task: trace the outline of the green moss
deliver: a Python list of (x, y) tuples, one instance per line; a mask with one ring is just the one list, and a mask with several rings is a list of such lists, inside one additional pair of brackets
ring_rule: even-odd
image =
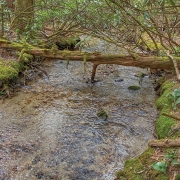
[(167, 108), (167, 110), (171, 109), (171, 103), (170, 99), (167, 98), (167, 96), (170, 92), (170, 89), (166, 89), (162, 95), (158, 98), (156, 102), (156, 106), (157, 110), (161, 110), (166, 111)]
[(26, 69), (26, 64), (32, 60), (33, 56), (25, 53), (23, 54), (22, 55), (22, 56), (19, 61), (11, 60), (4, 60), (0, 59), (0, 81), (3, 83), (7, 83), (9, 81), (14, 79), (18, 77), (19, 72), (24, 71), (22, 70)]
[(25, 63), (29, 63), (33, 58), (33, 56), (29, 54), (25, 53), (18, 52), (17, 54), (20, 58), (19, 59), (20, 63), (24, 64)]
[(172, 82), (172, 80), (167, 80), (162, 86), (161, 90), (162, 94), (158, 99), (156, 102), (156, 106), (158, 110), (160, 110), (160, 117), (157, 119), (156, 124), (156, 133), (159, 139), (167, 137), (169, 132), (171, 129), (172, 125), (175, 125), (176, 123), (177, 122), (173, 119), (166, 116), (161, 115), (163, 112), (170, 113), (172, 110), (172, 100), (167, 97), (167, 96), (176, 86), (175, 82)]
[(4, 38), (0, 38), (0, 42), (6, 43), (10, 42), (8, 40)]
[(154, 152), (154, 149), (150, 148), (149, 148), (142, 154), (136, 158), (134, 159), (130, 159), (125, 162), (125, 165), (124, 170), (120, 170), (120, 171), (116, 173), (117, 180), (145, 180), (143, 179), (150, 180), (154, 179), (159, 180), (167, 180), (169, 179), (166, 174), (163, 173), (152, 169), (149, 169), (149, 166), (153, 163), (153, 159), (152, 161), (151, 157)]
[(176, 121), (173, 119), (166, 116), (161, 115), (157, 120), (156, 123), (156, 133), (160, 139), (164, 138), (168, 136), (169, 132), (170, 131), (172, 126), (176, 124)]
[(167, 98), (167, 96), (172, 90), (175, 84), (174, 82), (170, 81), (166, 81), (162, 86), (161, 91), (162, 95), (160, 96), (156, 102), (157, 111), (158, 110), (159, 110), (162, 112), (160, 113), (165, 112), (171, 111), (172, 107), (171, 106), (172, 102), (171, 100)]
[(4, 82), (9, 80), (12, 79), (16, 78), (18, 75), (20, 67), (19, 63), (15, 61), (9, 61), (11, 60), (7, 61), (9, 60), (4, 61), (0, 60), (0, 81)]
[(161, 89), (162, 92), (167, 89), (171, 90), (170, 89), (175, 85), (175, 82), (171, 80), (167, 80), (169, 81), (165, 81), (162, 86), (162, 91)]
[(98, 117), (103, 120), (107, 120), (108, 116), (104, 109), (100, 109), (100, 110), (97, 114)]

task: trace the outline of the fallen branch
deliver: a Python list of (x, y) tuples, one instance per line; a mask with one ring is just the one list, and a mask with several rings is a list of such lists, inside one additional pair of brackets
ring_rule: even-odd
[(164, 113), (161, 114), (163, 115), (177, 120), (180, 120), (180, 117), (177, 116), (173, 114), (168, 114), (164, 112)]
[(170, 140), (172, 139), (157, 140), (150, 140), (148, 144), (150, 147), (162, 147), (166, 148), (171, 147), (180, 147), (180, 138), (176, 138), (178, 139)]

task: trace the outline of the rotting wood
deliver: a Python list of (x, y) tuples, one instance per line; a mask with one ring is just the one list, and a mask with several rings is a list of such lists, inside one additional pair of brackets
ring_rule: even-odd
[(178, 139), (172, 139), (174, 140), (170, 139), (158, 140), (150, 140), (148, 144), (150, 147), (162, 147), (166, 148), (171, 147), (180, 147), (180, 138), (176, 138)]

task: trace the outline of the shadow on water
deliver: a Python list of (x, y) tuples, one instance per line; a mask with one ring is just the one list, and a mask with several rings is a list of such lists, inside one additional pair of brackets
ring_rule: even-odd
[[(138, 78), (133, 75), (144, 70), (137, 68), (112, 65), (100, 65), (96, 77), (98, 82), (91, 84), (86, 82), (90, 76), (91, 64), (87, 64), (87, 72), (83, 72), (83, 64), (80, 62), (70, 62), (68, 69), (65, 69), (66, 61), (57, 61), (45, 62), (46, 69), (49, 75), (49, 79), (46, 77), (38, 79), (23, 87), (21, 92), (15, 97), (11, 99), (6, 99), (2, 104), (0, 110), (0, 147), (0, 179), (21, 180), (51, 179), (66, 180), (113, 180), (115, 172), (123, 167), (124, 160), (128, 157), (133, 157), (141, 153), (147, 146), (148, 140), (153, 137), (154, 123), (157, 114), (154, 105), (156, 97), (148, 77), (143, 78), (141, 89), (137, 91), (127, 90), (128, 86), (133, 85), (138, 83)], [(108, 118), (105, 122), (96, 116), (97, 112), (101, 107), (108, 113)], [(123, 81), (118, 81), (118, 79), (123, 79)]]

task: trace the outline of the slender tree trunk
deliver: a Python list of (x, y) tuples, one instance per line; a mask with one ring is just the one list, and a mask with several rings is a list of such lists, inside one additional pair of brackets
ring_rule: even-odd
[(20, 34), (26, 31), (28, 31), (33, 24), (34, 12), (34, 0), (15, 0), (15, 16), (13, 22), (13, 28), (17, 30), (18, 28), (18, 31)]

